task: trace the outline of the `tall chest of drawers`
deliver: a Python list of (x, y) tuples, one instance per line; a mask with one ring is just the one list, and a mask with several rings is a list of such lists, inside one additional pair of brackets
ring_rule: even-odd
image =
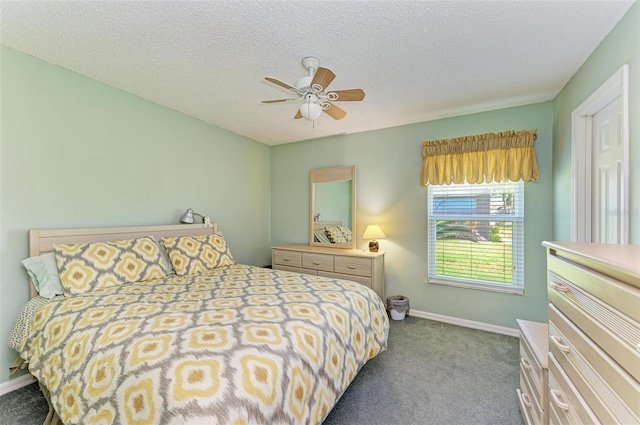
[(289, 271), (355, 281), (371, 288), (384, 300), (384, 252), (374, 252), (305, 245), (287, 244), (272, 247), (272, 269)]
[(640, 246), (603, 244), (544, 242), (547, 250), (549, 310), (549, 340), (548, 375), (549, 424), (640, 424)]

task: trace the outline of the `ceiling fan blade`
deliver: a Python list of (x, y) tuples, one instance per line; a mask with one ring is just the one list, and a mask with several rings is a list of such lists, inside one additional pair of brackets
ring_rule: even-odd
[(322, 89), (323, 92), (333, 80), (336, 76), (329, 68), (319, 67), (315, 73), (310, 85), (313, 88), (314, 85), (319, 85)]
[(271, 77), (265, 77), (265, 80), (280, 86), (284, 88), (298, 92), (298, 90), (297, 88), (279, 80)]
[(329, 109), (324, 109), (323, 111), (333, 118), (337, 120), (339, 120), (345, 117), (346, 115), (346, 111), (338, 107), (330, 102), (326, 102), (331, 105)]
[(339, 97), (333, 101), (359, 101), (363, 100), (365, 96), (365, 92), (361, 89), (350, 89), (346, 90), (339, 90), (329, 92), (334, 93)]
[(295, 116), (294, 115), (294, 119), (301, 119), (303, 118), (299, 109), (298, 110)]
[(270, 103), (289, 102), (301, 100), (298, 98), (287, 98), (289, 99), (284, 99), (266, 100), (262, 101), (262, 103)]

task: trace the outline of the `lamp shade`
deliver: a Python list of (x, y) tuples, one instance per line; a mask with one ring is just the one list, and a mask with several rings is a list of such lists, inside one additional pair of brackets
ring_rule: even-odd
[(309, 120), (314, 120), (318, 118), (321, 114), (323, 109), (316, 96), (312, 94), (307, 94), (305, 98), (305, 103), (302, 104), (300, 108), (300, 113), (304, 119)]
[(386, 236), (381, 229), (379, 225), (368, 225), (362, 237), (362, 238), (366, 240), (375, 239), (381, 239), (386, 237)]
[(189, 207), (185, 213), (184, 213), (180, 219), (180, 222), (187, 224), (193, 224), (194, 222), (194, 214), (192, 209), (190, 208)]

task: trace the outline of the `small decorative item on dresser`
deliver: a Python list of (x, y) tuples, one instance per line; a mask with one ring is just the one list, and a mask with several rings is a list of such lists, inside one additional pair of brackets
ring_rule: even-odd
[(381, 239), (386, 237), (386, 236), (381, 229), (379, 225), (368, 225), (362, 237), (362, 238), (366, 240), (370, 240), (369, 244), (369, 248), (370, 252), (378, 252), (379, 248), (379, 243), (374, 239)]

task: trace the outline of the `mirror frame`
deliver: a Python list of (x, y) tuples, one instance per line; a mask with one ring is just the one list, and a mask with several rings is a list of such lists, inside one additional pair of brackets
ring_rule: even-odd
[[(354, 164), (353, 166), (336, 167), (317, 169), (312, 169), (310, 175), (310, 204), (309, 223), (310, 245), (346, 249), (355, 249), (357, 236), (356, 229), (356, 168)], [(352, 213), (351, 222), (352, 240), (351, 244), (328, 244), (314, 241), (314, 222), (315, 200), (315, 183), (332, 182), (339, 182), (341, 181), (351, 181), (352, 185), (351, 190), (351, 203)]]

